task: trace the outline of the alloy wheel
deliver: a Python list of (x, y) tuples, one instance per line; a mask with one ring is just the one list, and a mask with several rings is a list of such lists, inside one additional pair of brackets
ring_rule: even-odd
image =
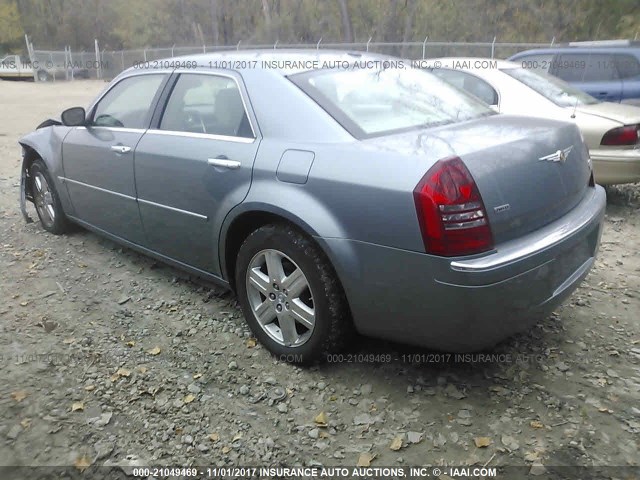
[(250, 262), (246, 272), (246, 287), (249, 304), (259, 326), (278, 344), (289, 347), (297, 347), (308, 341), (315, 327), (315, 309), (312, 292), (307, 278), (302, 270), (293, 260), (283, 253), (274, 249), (266, 249), (257, 253)]
[(55, 223), (55, 208), (52, 193), (45, 177), (41, 172), (37, 172), (34, 178), (35, 191), (33, 193), (35, 205), (42, 222), (50, 228)]

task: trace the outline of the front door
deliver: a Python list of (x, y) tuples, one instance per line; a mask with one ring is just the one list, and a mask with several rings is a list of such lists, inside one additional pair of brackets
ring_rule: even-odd
[(149, 124), (152, 104), (167, 74), (154, 74), (144, 74), (123, 79), (102, 97), (89, 115), (87, 126), (73, 128), (63, 141), (63, 158), (64, 182), (68, 190), (76, 216), (81, 220), (104, 231), (138, 244), (143, 245), (145, 240), (136, 200), (134, 173), (134, 151)]
[(244, 199), (250, 187), (252, 169), (259, 141), (243, 99), (245, 95), (239, 78), (231, 74), (199, 73), (192, 72), (179, 74), (158, 125), (147, 132), (140, 141), (135, 151), (135, 173), (140, 213), (150, 248), (175, 260), (214, 274), (219, 274), (218, 255), (218, 237), (221, 225), (227, 213)]

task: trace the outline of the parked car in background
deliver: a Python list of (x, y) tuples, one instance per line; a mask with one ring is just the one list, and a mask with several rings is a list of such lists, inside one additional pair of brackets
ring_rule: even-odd
[(158, 62), (160, 68), (130, 69), (119, 75), (86, 111), (80, 107), (63, 111), (61, 122), (50, 122), (19, 140), (23, 148), (21, 203), (26, 218), (25, 201), (33, 201), (43, 228), (57, 235), (64, 232), (71, 221), (123, 244), (235, 290), (250, 328), (266, 348), (286, 361), (309, 362), (345, 346), (353, 327), (363, 334), (453, 351), (471, 351), (488, 347), (542, 319), (570, 295), (593, 266), (600, 238), (606, 200), (604, 190), (594, 183), (587, 152), (575, 124), (495, 114), (488, 106), (422, 70), (403, 68), (401, 59), (364, 53), (264, 50), (197, 55)]
[(575, 122), (580, 129), (590, 152), (596, 181), (601, 184), (613, 184), (632, 183), (640, 181), (640, 108), (630, 105), (602, 102), (555, 77), (540, 71), (522, 67), (520, 63), (495, 60), (487, 67), (487, 59), (465, 58), (445, 58), (426, 62), (434, 74), (482, 100), (501, 113), (523, 115)]
[[(34, 67), (29, 60), (19, 56), (20, 55), (8, 55), (1, 59), (0, 60), (0, 79), (9, 80), (34, 80)], [(35, 74), (39, 81), (46, 81), (49, 77), (48, 72), (43, 68), (36, 68)]]
[(524, 68), (551, 74), (602, 101), (615, 102), (628, 101), (632, 103), (640, 104), (640, 42), (621, 41), (572, 42), (569, 46), (530, 50), (518, 53), (508, 59), (517, 63)]

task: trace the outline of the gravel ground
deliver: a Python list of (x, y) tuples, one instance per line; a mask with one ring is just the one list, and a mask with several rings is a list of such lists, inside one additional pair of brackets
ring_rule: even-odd
[(559, 465), (639, 466), (640, 400), (640, 186), (610, 189), (606, 225), (597, 265), (569, 302), (526, 334), (520, 335), (483, 354), (462, 358), (361, 338), (342, 360), (311, 368), (299, 368), (275, 360), (251, 338), (234, 296), (83, 230), (57, 237), (44, 232), (37, 223), (25, 225), (18, 206), (20, 150), (16, 139), (68, 106), (86, 105), (105, 84), (94, 81), (44, 84), (0, 82), (0, 334), (0, 465), (114, 465), (125, 464), (238, 466), (243, 465), (328, 465), (355, 466), (358, 462), (374, 466), (449, 465), (525, 466), (527, 474), (546, 474)]

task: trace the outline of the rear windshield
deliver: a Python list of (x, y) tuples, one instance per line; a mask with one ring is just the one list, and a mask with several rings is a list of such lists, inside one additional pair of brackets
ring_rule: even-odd
[(533, 71), (529, 69), (519, 68), (504, 68), (502, 72), (521, 82), (557, 105), (563, 107), (569, 107), (599, 103), (597, 99), (591, 96), (555, 77), (540, 71)]
[(333, 70), (316, 70), (290, 76), (291, 80), (331, 115), (348, 131), (356, 138), (367, 138), (414, 129), (455, 123), (494, 114), (494, 112), (481, 102), (451, 86), (430, 73), (417, 69), (380, 68), (376, 69)]

